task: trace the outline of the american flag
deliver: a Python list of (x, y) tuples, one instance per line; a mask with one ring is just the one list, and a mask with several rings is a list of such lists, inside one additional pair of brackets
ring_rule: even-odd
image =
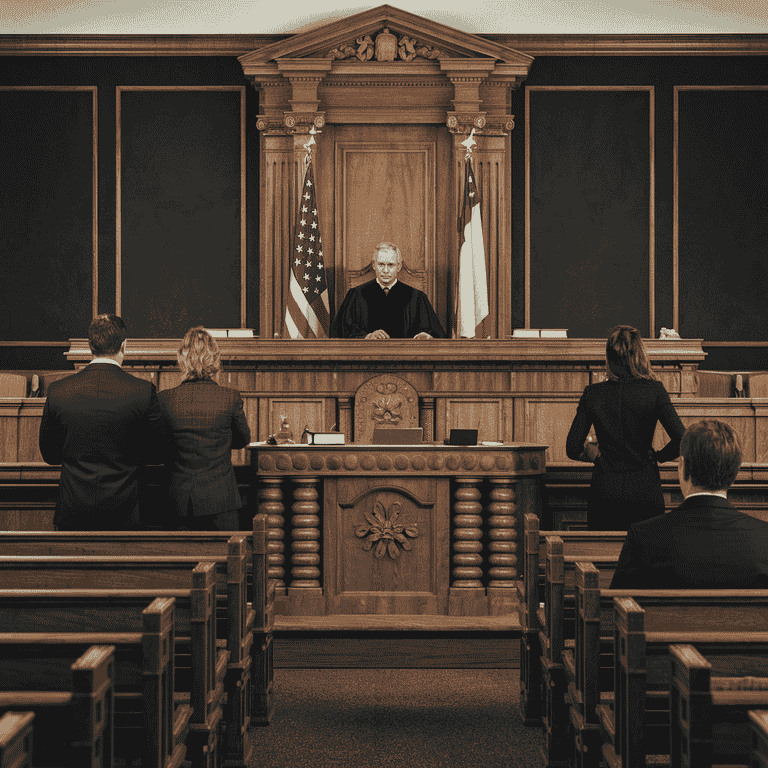
[(465, 182), (462, 208), (458, 223), (459, 235), (459, 260), (457, 302), (457, 333), (459, 337), (474, 338), (478, 327), (489, 313), (485, 252), (482, 227), (480, 197), (471, 160), (468, 156), (465, 160)]
[(290, 285), (285, 317), (286, 332), (292, 339), (328, 337), (330, 329), (330, 310), (316, 200), (313, 168), (310, 154), (297, 207), (297, 217), (292, 246)]

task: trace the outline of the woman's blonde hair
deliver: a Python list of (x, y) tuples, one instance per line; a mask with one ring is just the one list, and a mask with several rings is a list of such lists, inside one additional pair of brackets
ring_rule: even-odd
[(182, 374), (182, 381), (201, 379), (213, 379), (219, 372), (221, 365), (221, 357), (218, 345), (214, 338), (207, 332), (203, 326), (196, 326), (187, 331), (177, 352), (177, 361)]
[(610, 330), (606, 345), (606, 358), (609, 377), (615, 379), (622, 377), (631, 377), (655, 380), (656, 377), (651, 368), (650, 361), (639, 331), (631, 326), (620, 325)]

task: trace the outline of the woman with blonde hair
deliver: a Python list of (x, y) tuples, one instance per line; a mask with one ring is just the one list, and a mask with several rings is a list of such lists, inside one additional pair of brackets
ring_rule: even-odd
[(201, 325), (187, 331), (177, 353), (177, 360), (182, 376), (181, 384), (173, 389), (159, 391), (158, 396), (172, 431), (174, 441), (170, 463), (169, 500), (171, 506), (169, 527), (184, 530), (239, 530), (239, 513), (242, 504), (231, 460), (231, 450), (245, 447), (250, 442), (250, 431), (244, 414), (242, 397), (237, 390), (219, 385), (216, 380), (221, 367), (220, 351), (215, 340)]
[[(658, 466), (660, 462), (677, 459), (684, 428), (662, 383), (656, 380), (640, 333), (631, 326), (621, 325), (611, 330), (606, 345), (607, 380), (586, 386), (566, 440), (566, 453), (570, 459), (594, 463), (587, 514), (588, 529), (593, 530), (626, 530), (632, 523), (664, 513), (665, 509)], [(656, 426), (660, 421), (670, 440), (659, 452), (653, 449), (652, 444)], [(597, 442), (585, 442), (593, 425)]]

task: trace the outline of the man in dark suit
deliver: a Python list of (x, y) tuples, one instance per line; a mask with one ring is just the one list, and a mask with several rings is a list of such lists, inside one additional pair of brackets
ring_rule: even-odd
[(736, 478), (742, 459), (738, 438), (728, 424), (713, 419), (698, 422), (688, 427), (682, 438), (678, 471), (684, 502), (670, 513), (633, 524), (629, 529), (611, 585), (615, 589), (634, 588), (673, 589), (768, 588), (768, 524), (736, 509), (727, 500), (727, 491)]
[(126, 341), (126, 325), (117, 315), (99, 315), (91, 323), (87, 334), (93, 358), (89, 365), (73, 375), (49, 384), (39, 435), (39, 447), (44, 460), (50, 464), (61, 464), (61, 480), (53, 525), (59, 530), (116, 530), (133, 529), (139, 527), (138, 490), (139, 467), (161, 460), (169, 441), (168, 429), (161, 411), (154, 384), (135, 377), (122, 370)]

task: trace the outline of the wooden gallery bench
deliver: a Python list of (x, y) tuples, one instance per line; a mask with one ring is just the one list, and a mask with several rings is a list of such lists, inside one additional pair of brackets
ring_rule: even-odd
[[(750, 761), (754, 743), (750, 710), (768, 707), (768, 632), (755, 633), (763, 636), (762, 643), (749, 643), (750, 633), (737, 633), (730, 647), (714, 652), (710, 645), (671, 645), (673, 683), (671, 697), (671, 763), (674, 768), (710, 768), (717, 764), (754, 765)], [(755, 764), (766, 766), (763, 733), (762, 753)]]
[[(0, 556), (0, 589), (16, 588), (33, 589), (87, 589), (95, 587), (108, 587), (114, 589), (191, 589), (196, 558), (186, 556), (106, 555), (73, 556), (51, 555), (19, 555), (15, 556)], [(224, 683), (226, 701), (224, 708), (224, 736), (219, 745), (224, 762), (233, 765), (247, 765), (250, 755), (248, 734), (250, 702), (251, 655), (253, 612), (247, 610), (246, 600), (245, 535), (237, 535), (228, 539), (229, 556), (203, 561), (216, 565), (216, 592), (221, 599), (216, 616), (217, 638), (213, 642), (231, 652)]]
[(542, 722), (543, 730), (542, 753), (546, 766), (569, 766), (572, 755), (569, 710), (566, 703), (568, 687), (576, 674), (573, 657), (577, 627), (576, 592), (575, 587), (577, 566), (592, 552), (592, 565), (599, 570), (600, 585), (606, 587), (610, 584), (626, 534), (622, 532), (604, 532), (602, 537), (588, 539), (585, 543), (566, 542), (561, 534), (544, 536), (545, 570), (544, 604), (538, 608), (539, 637), (542, 696)]
[[(599, 532), (577, 531), (539, 531), (539, 517), (526, 513), (524, 521), (524, 546), (523, 579), (517, 583), (519, 621), (522, 629), (520, 666), (521, 678), (520, 712), (526, 725), (540, 725), (542, 721), (542, 674), (540, 634), (544, 629), (541, 619), (547, 614), (546, 593), (553, 591), (546, 588), (547, 546), (547, 536), (558, 536), (562, 542), (562, 553), (569, 565), (579, 559), (606, 563), (606, 571), (617, 559), (626, 535), (625, 531)], [(569, 589), (571, 594), (573, 590), (571, 583)]]
[(114, 698), (114, 646), (92, 645), (78, 658), (68, 660), (61, 664), (29, 665), (20, 668), (13, 660), (0, 658), (0, 714), (22, 710), (34, 713), (38, 734), (33, 765), (54, 768), (68, 768), (75, 766), (86, 768), (112, 768), (114, 764), (113, 734)]
[(214, 613), (215, 591), (215, 563), (200, 563), (193, 569), (192, 586), (188, 589), (0, 589), (0, 626), (13, 627), (15, 631), (28, 633), (141, 632), (143, 628), (142, 612), (156, 597), (175, 598), (175, 696), (178, 702), (188, 703), (192, 707), (187, 744), (187, 753), (195, 767), (212, 768), (218, 765), (218, 733), (221, 720), (225, 676), (229, 652), (216, 647)]
[[(243, 646), (227, 638), (231, 651), (228, 684), (238, 677), (238, 668), (243, 676), (250, 657), (250, 725), (269, 725), (274, 708), (273, 687), (273, 646), (275, 581), (267, 580), (268, 550), (266, 515), (260, 514), (253, 517), (253, 529), (245, 539), (246, 594), (243, 598), (238, 594), (240, 578), (235, 567), (229, 565), (226, 580), (220, 575), (217, 580), (217, 637), (225, 637), (222, 620), (227, 604), (238, 605), (245, 599), (246, 605), (240, 614), (243, 624), (238, 631)], [(0, 557), (17, 555), (82, 556), (110, 557), (127, 554), (166, 557), (189, 557), (195, 560), (212, 560), (220, 564), (223, 558), (232, 558), (230, 540), (234, 531), (195, 532), (161, 531), (97, 532), (0, 531)], [(250, 642), (250, 654), (245, 646)]]
[(747, 713), (750, 721), (751, 739), (751, 750), (750, 755), (749, 768), (768, 768), (768, 709), (760, 709), (758, 710), (751, 710)]
[(30, 711), (18, 712), (9, 711), (0, 717), (0, 768), (32, 768), (33, 732), (33, 724), (35, 713)]
[(578, 625), (574, 658), (575, 672), (568, 695), (574, 739), (574, 764), (578, 767), (597, 766), (602, 756), (610, 767), (645, 766), (645, 754), (668, 754), (669, 745), (669, 699), (672, 682), (669, 644), (701, 641), (714, 653), (730, 653), (732, 643), (749, 633), (751, 643), (758, 647), (768, 639), (768, 590), (611, 590), (600, 587), (598, 570), (589, 563), (579, 563), (577, 570)]
[[(142, 612), (142, 632), (13, 632), (0, 634), (0, 662), (17, 677), (20, 684), (30, 674), (37, 675), (37, 668), (45, 669), (70, 664), (93, 644), (114, 646), (115, 683), (114, 702), (115, 754), (120, 757), (140, 754), (143, 768), (175, 768), (181, 765), (186, 753), (186, 743), (192, 711), (188, 703), (174, 707), (174, 654), (170, 652), (174, 644), (174, 598), (156, 598)], [(38, 732), (42, 739), (46, 734)]]

